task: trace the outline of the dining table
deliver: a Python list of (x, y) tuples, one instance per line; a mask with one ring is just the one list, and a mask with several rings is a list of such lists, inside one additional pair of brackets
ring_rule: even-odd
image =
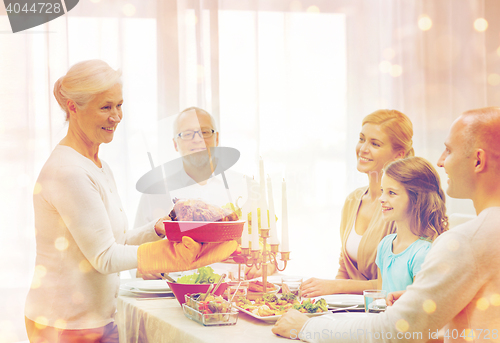
[(142, 297), (121, 290), (117, 300), (117, 313), (115, 318), (119, 331), (120, 343), (135, 343), (140, 342), (159, 343), (176, 342), (189, 343), (193, 342), (210, 343), (232, 342), (251, 343), (258, 342), (262, 343), (271, 342), (283, 342), (284, 339), (273, 334), (271, 330), (274, 324), (265, 322), (243, 313), (239, 313), (236, 325), (218, 326), (204, 326), (184, 316), (183, 310), (176, 298), (172, 296)]
[[(126, 287), (130, 284), (130, 280), (123, 280), (117, 299), (117, 312), (115, 316), (115, 321), (118, 327), (120, 343), (166, 343), (170, 342), (181, 343), (189, 343), (193, 342), (208, 343), (235, 342), (247, 343), (288, 342), (285, 338), (277, 336), (272, 333), (273, 321), (263, 321), (243, 312), (239, 312), (237, 321), (235, 325), (212, 326), (205, 326), (186, 317), (181, 306), (178, 301), (170, 290), (164, 292), (138, 293)], [(351, 302), (351, 304), (333, 309), (334, 317), (341, 319), (356, 316), (365, 316), (363, 305), (351, 306), (360, 302), (359, 295), (336, 295), (324, 296), (330, 304), (331, 297), (336, 297), (337, 302), (341, 297), (345, 304)], [(427, 342), (442, 343), (444, 339), (442, 329), (438, 338)]]
[[(170, 290), (157, 293), (144, 291), (140, 292), (134, 291), (132, 285), (139, 283), (143, 284), (145, 280), (139, 279), (121, 280), (122, 284), (117, 299), (117, 312), (115, 318), (119, 332), (120, 343), (166, 343), (170, 342), (181, 343), (189, 343), (193, 342), (208, 343), (234, 342), (249, 343), (285, 342), (289, 341), (272, 333), (273, 321), (264, 321), (243, 312), (239, 312), (237, 321), (235, 325), (214, 326), (205, 326), (186, 317), (181, 306)], [(357, 309), (352, 309), (351, 304), (342, 308), (337, 308), (334, 312), (338, 311), (348, 316), (360, 311), (359, 304)], [(337, 295), (344, 298), (349, 297), (345, 301), (357, 304), (361, 301), (361, 307), (364, 308), (361, 300), (357, 298), (353, 300), (354, 295)], [(278, 283), (282, 275), (269, 276), (271, 281)], [(163, 281), (157, 280), (152, 283), (164, 290)]]

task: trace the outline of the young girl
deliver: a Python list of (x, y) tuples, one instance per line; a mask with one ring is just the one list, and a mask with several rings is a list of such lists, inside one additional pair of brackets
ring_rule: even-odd
[(440, 184), (440, 180), (436, 171), (430, 163), (421, 157), (411, 157), (393, 162), (385, 168), (381, 183), (382, 193), (380, 199), (382, 206), (382, 215), (385, 221), (395, 221), (397, 229), (396, 233), (388, 235), (378, 244), (376, 262), (378, 269), (378, 287), (389, 292), (405, 290), (413, 281), (431, 247), (431, 242), (439, 235), (448, 229), (448, 222), (445, 205), (445, 196)]

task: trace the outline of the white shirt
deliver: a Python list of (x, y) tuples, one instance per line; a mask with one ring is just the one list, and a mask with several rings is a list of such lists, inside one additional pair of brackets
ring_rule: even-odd
[(354, 223), (348, 238), (346, 242), (346, 250), (348, 254), (354, 262), (357, 262), (358, 249), (362, 238), (363, 236), (356, 233), (355, 228), (355, 223)]
[(102, 160), (102, 168), (97, 167), (92, 161), (68, 146), (57, 145), (42, 169), (37, 181), (39, 192), (34, 194), (35, 225), (36, 231), (36, 265), (34, 278), (26, 301), (25, 314), (27, 318), (49, 326), (70, 329), (84, 329), (102, 327), (113, 321), (116, 305), (116, 299), (120, 282), (118, 272), (137, 267), (137, 252), (139, 244), (159, 239), (154, 230), (154, 222), (135, 230), (127, 231), (127, 220), (118, 193), (112, 172), (107, 164)]

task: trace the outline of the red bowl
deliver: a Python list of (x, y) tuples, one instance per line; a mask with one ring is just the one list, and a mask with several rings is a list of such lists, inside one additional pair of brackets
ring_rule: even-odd
[(241, 238), (245, 221), (241, 220), (239, 221), (211, 222), (189, 221), (163, 221), (167, 240), (181, 242), (183, 236), (191, 237), (194, 241), (202, 243), (210, 243), (228, 241)]
[[(167, 280), (167, 283), (177, 299), (181, 306), (185, 303), (185, 299), (184, 295), (187, 294), (201, 293), (205, 293), (208, 291), (210, 284), (188, 284), (172, 283)], [(228, 286), (227, 283), (223, 282), (214, 294), (217, 295), (222, 295)]]

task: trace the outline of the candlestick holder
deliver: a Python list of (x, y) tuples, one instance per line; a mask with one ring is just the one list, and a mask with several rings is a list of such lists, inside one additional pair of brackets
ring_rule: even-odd
[[(263, 242), (263, 250), (259, 249), (241, 248), (242, 252), (240, 256), (244, 258), (243, 264), (250, 268), (255, 266), (257, 270), (262, 269), (262, 280), (264, 291), (264, 293), (267, 293), (267, 276), (269, 264), (273, 264), (278, 271), (283, 271), (286, 269), (289, 258), (290, 252), (279, 252), (279, 244), (271, 244), (266, 242), (269, 237), (270, 228), (259, 229), (259, 234)], [(280, 256), (279, 260), (284, 262), (283, 268), (279, 269), (278, 253)], [(239, 267), (238, 277), (241, 281), (240, 269)]]

